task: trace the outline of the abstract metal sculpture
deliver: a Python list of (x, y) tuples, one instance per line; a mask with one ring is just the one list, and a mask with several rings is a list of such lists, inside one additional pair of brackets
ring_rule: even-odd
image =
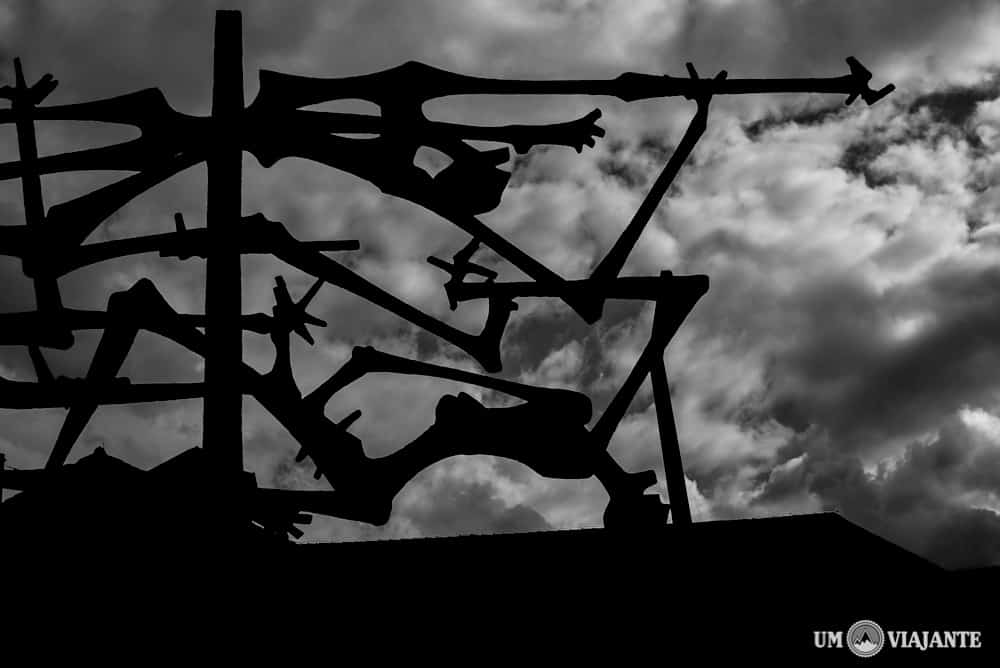
[[(26, 225), (0, 227), (0, 252), (21, 258), (24, 274), (32, 279), (38, 306), (31, 312), (0, 314), (0, 345), (27, 345), (38, 382), (0, 380), (0, 406), (7, 408), (65, 407), (69, 410), (43, 471), (8, 471), (1, 484), (20, 489), (64, 467), (75, 443), (99, 405), (200, 397), (204, 399), (203, 465), (214, 480), (216, 512), (243, 528), (299, 537), (310, 512), (382, 525), (388, 520), (394, 496), (412, 477), (436, 461), (457, 454), (491, 454), (514, 459), (551, 478), (598, 478), (610, 496), (604, 519), (606, 527), (650, 527), (691, 521), (663, 359), (664, 348), (708, 286), (707, 276), (620, 277), (621, 270), (653, 213), (706, 128), (710, 101), (714, 95), (786, 92), (838, 93), (873, 104), (893, 89), (870, 90), (871, 74), (852, 57), (848, 75), (826, 79), (728, 79), (725, 72), (703, 80), (689, 63), (687, 78), (626, 73), (612, 80), (514, 81), (461, 76), (412, 61), (376, 74), (320, 80), (261, 70), (259, 96), (244, 104), (241, 13), (221, 10), (217, 15), (211, 116), (195, 117), (174, 111), (156, 88), (108, 99), (60, 106), (40, 105), (58, 83), (48, 74), (29, 87), (19, 60), (15, 60), (16, 84), (0, 91), (12, 104), (0, 121), (16, 125), (20, 160), (0, 165), (0, 179), (21, 179)], [(694, 118), (622, 235), (586, 279), (565, 280), (476, 218), (498, 206), (510, 174), (498, 167), (510, 158), (509, 149), (480, 151), (467, 142), (480, 139), (507, 144), (520, 154), (539, 144), (573, 147), (578, 153), (604, 135), (598, 109), (576, 120), (552, 125), (484, 127), (432, 121), (421, 112), (424, 101), (456, 94), (559, 94), (615, 96), (625, 101), (680, 95), (696, 103)], [(452, 309), (469, 300), (488, 299), (489, 314), (478, 336), (463, 332), (379, 288), (323, 252), (357, 250), (357, 241), (301, 241), (262, 214), (240, 217), (242, 152), (249, 151), (266, 168), (287, 157), (300, 157), (354, 174), (389, 194), (418, 204), (470, 234), (472, 240), (449, 261), (431, 257), (427, 261), (449, 275), (444, 287)], [(501, 371), (500, 341), (518, 297), (557, 297), (591, 325), (600, 319), (608, 298), (655, 302), (651, 339), (607, 409), (592, 423), (591, 399), (575, 391), (535, 387), (488, 375)], [(317, 389), (303, 396), (292, 373), (288, 344), (292, 331), (312, 344), (309, 327), (326, 325), (305, 310), (325, 282), (360, 296), (468, 353), (487, 374), (474, 373), (357, 347), (348, 361)], [(473, 384), (515, 397), (524, 403), (491, 409), (464, 393), (440, 399), (432, 427), (390, 456), (371, 459), (348, 429), (360, 410), (335, 423), (323, 414), (328, 400), (351, 382), (373, 372), (431, 376)], [(79, 268), (116, 257), (153, 251), (183, 261), (199, 256), (207, 262), (205, 314), (177, 314), (147, 278), (110, 297), (106, 312), (64, 308), (57, 279)], [(151, 187), (201, 161), (208, 164), (207, 228), (187, 229), (180, 213), (173, 232), (98, 243), (83, 242), (108, 216)], [(298, 459), (311, 458), (331, 491), (288, 491), (248, 486), (243, 468), (241, 399), (243, 394), (254, 396), (302, 444)], [(662, 444), (670, 506), (644, 491), (656, 483), (655, 471), (626, 472), (607, 451), (611, 437), (646, 376), (651, 378)], [(117, 375), (140, 329), (161, 334), (205, 358), (204, 382), (135, 384)], [(241, 254), (268, 253), (316, 278), (315, 284), (296, 301), (280, 276), (275, 279), (273, 313), (241, 314)], [(38, 157), (34, 123), (47, 120), (93, 121), (131, 125), (142, 133), (137, 139), (111, 146)], [(133, 175), (46, 210), (39, 177), (72, 170), (128, 170)], [(99, 345), (84, 379), (53, 378), (42, 350), (70, 348), (79, 329), (103, 329)], [(277, 354), (272, 370), (262, 375), (241, 360), (243, 331), (270, 336)], [(496, 272), (472, 261), (483, 244), (531, 278), (522, 282), (496, 282)], [(380, 115), (309, 111), (302, 107), (351, 97), (378, 104)], [(414, 165), (414, 154), (424, 145), (446, 153), (454, 162), (433, 177)], [(360, 132), (374, 138), (346, 138)]]

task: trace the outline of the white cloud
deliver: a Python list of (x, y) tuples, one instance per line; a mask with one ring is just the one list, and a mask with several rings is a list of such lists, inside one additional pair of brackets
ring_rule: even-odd
[(984, 436), (995, 446), (1000, 446), (1000, 417), (980, 408), (963, 408), (959, 413), (959, 418), (968, 426), (976, 430)]
[(583, 348), (579, 341), (571, 341), (564, 346), (551, 352), (542, 360), (537, 369), (532, 372), (522, 374), (521, 382), (539, 386), (554, 387), (565, 387), (576, 389), (576, 378), (580, 373), (584, 361), (583, 356)]

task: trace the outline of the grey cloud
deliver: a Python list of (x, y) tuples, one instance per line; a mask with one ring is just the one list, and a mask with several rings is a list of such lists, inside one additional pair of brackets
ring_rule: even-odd
[[(699, 55), (697, 61), (710, 69), (732, 67), (732, 63), (753, 67), (769, 75), (793, 76), (804, 70), (811, 75), (841, 67), (845, 56), (854, 54), (874, 71), (883, 56), (918, 50), (931, 44), (941, 53), (940, 60), (946, 60), (948, 50), (957, 50), (963, 33), (968, 35), (992, 5), (988, 0), (943, 3), (927, 0), (905, 3), (905, 11), (894, 0), (852, 0), (835, 4), (820, 2), (787, 3), (777, 0), (753, 3), (697, 4), (688, 15), (686, 25), (677, 38), (677, 52)], [(947, 63), (929, 59), (924, 64), (947, 71)]]
[[(860, 137), (845, 148), (840, 166), (851, 173), (862, 174), (870, 188), (898, 182), (899, 176), (890, 169), (880, 169), (876, 161), (890, 147), (914, 143), (933, 146), (945, 137), (967, 144), (971, 155), (975, 157), (986, 156), (989, 150), (971, 123), (980, 103), (996, 99), (1000, 93), (998, 79), (994, 76), (974, 86), (952, 86), (945, 89), (915, 96), (907, 105), (901, 106), (893, 121), (904, 130), (896, 133), (888, 127), (877, 125), (869, 129)], [(970, 184), (970, 187), (982, 187), (987, 184)]]
[(1000, 519), (996, 513), (990, 510), (965, 508), (959, 506), (942, 513), (928, 523), (934, 529), (931, 536), (920, 550), (930, 559), (950, 568), (972, 568), (990, 565), (1000, 565)]
[(887, 148), (888, 144), (873, 138), (865, 138), (850, 144), (844, 149), (839, 166), (849, 173), (861, 175), (869, 189), (896, 183), (898, 179), (893, 173), (881, 172), (872, 168), (872, 164)]
[(778, 113), (772, 112), (745, 125), (744, 130), (749, 139), (758, 140), (770, 130), (788, 124), (807, 126), (818, 125), (841, 118), (847, 111), (846, 107), (839, 103), (813, 109), (809, 109), (784, 113)]
[[(125, 93), (148, 87), (160, 87), (179, 110), (188, 112), (207, 107), (211, 71), (215, 9), (241, 9), (243, 16), (245, 55), (250, 63), (294, 53), (317, 27), (317, 17), (323, 3), (298, 1), (278, 3), (246, 1), (240, 2), (182, 3), (156, 1), (127, 3), (104, 1), (81, 3), (15, 1), (7, 4), (14, 20), (6, 27), (6, 52), (21, 57), (30, 73), (52, 72), (61, 83), (51, 101), (70, 102)], [(257, 78), (249, 71), (247, 79)]]
[(544, 530), (552, 528), (538, 512), (525, 505), (508, 506), (497, 497), (497, 493), (492, 483), (458, 480), (448, 477), (433, 484), (420, 504), (401, 508), (402, 515), (419, 529), (423, 535), (432, 536), (460, 535), (478, 533), (507, 533)]
[(979, 103), (985, 101), (996, 99), (1000, 93), (1000, 83), (994, 77), (974, 86), (952, 86), (942, 90), (938, 90), (917, 96), (908, 106), (907, 112), (913, 114), (925, 109), (929, 112), (931, 118), (940, 123), (960, 128), (966, 125), (973, 116)]
[(589, 328), (581, 319), (567, 311), (558, 311), (551, 314), (543, 314), (522, 319), (511, 325), (505, 333), (503, 344), (503, 355), (504, 369), (514, 372), (535, 369), (551, 351), (559, 349), (570, 341), (586, 337)]
[[(754, 504), (778, 503), (801, 492), (807, 492), (818, 497), (823, 508), (840, 512), (853, 521), (949, 568), (958, 568), (1000, 563), (1000, 519), (995, 512), (982, 508), (969, 507), (962, 497), (970, 492), (982, 491), (997, 495), (1000, 491), (1000, 480), (996, 476), (998, 459), (996, 445), (953, 416), (946, 421), (938, 436), (929, 442), (911, 444), (894, 467), (869, 475), (864, 471), (860, 460), (833, 447), (828, 435), (816, 430), (800, 435), (796, 449), (801, 451), (801, 462), (789, 470), (770, 477)], [(989, 471), (985, 479), (979, 474)]]
[[(807, 329), (801, 331), (795, 348), (774, 361), (775, 388), (772, 395), (774, 415), (799, 430), (812, 423), (829, 429), (845, 448), (872, 447), (889, 438), (914, 435), (933, 427), (945, 416), (964, 405), (989, 406), (999, 381), (991, 369), (998, 356), (993, 333), (1000, 332), (996, 305), (1000, 275), (993, 267), (973, 272), (957, 264), (939, 266), (924, 283), (880, 295), (860, 280), (827, 282), (799, 292), (790, 308), (807, 315)], [(894, 343), (885, 336), (891, 317), (918, 303), (923, 311), (933, 313), (936, 321), (908, 340)]]

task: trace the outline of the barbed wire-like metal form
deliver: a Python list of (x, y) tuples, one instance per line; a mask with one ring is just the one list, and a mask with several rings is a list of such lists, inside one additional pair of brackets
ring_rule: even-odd
[[(0, 89), (11, 108), (0, 111), (0, 123), (16, 126), (20, 160), (0, 165), (0, 179), (21, 179), (26, 225), (0, 227), (0, 253), (21, 258), (23, 273), (33, 281), (37, 308), (28, 312), (0, 314), (0, 345), (27, 345), (38, 381), (0, 380), (0, 408), (63, 407), (69, 409), (43, 470), (6, 470), (0, 481), (6, 489), (25, 489), (65, 467), (73, 447), (99, 405), (204, 398), (203, 467), (213, 479), (218, 513), (240, 525), (298, 537), (313, 513), (384, 525), (395, 496), (421, 469), (458, 453), (494, 455), (521, 461), (543, 476), (571, 479), (597, 477), (609, 493), (605, 527), (649, 527), (692, 522), (664, 365), (664, 348), (710, 284), (706, 275), (621, 277), (627, 257), (706, 128), (711, 100), (716, 95), (791, 92), (838, 93), (873, 104), (893, 89), (869, 89), (870, 72), (850, 57), (848, 75), (825, 79), (729, 79), (725, 71), (705, 80), (688, 64), (687, 78), (627, 73), (610, 80), (520, 81), (462, 76), (413, 61), (375, 74), (321, 80), (261, 70), (259, 94), (245, 104), (241, 13), (221, 10), (216, 17), (212, 114), (199, 118), (174, 111), (157, 88), (108, 99), (57, 106), (41, 105), (58, 84), (49, 74), (29, 86), (20, 61), (15, 59), (16, 85)], [(499, 142), (522, 154), (541, 143), (584, 150), (603, 136), (599, 109), (562, 124), (485, 127), (433, 121), (423, 114), (422, 104), (437, 97), (473, 95), (609, 95), (627, 101), (679, 95), (696, 103), (694, 118), (624, 231), (587, 278), (569, 280), (558, 275), (483, 223), (477, 216), (498, 207), (510, 174), (498, 167), (510, 158), (509, 149), (479, 150), (468, 141)], [(488, 300), (488, 316), (479, 335), (466, 333), (392, 295), (324, 253), (359, 249), (357, 240), (304, 241), (261, 214), (241, 217), (243, 150), (267, 167), (286, 157), (299, 157), (347, 172), (447, 219), (472, 238), (451, 260), (427, 259), (449, 276), (444, 286), (452, 310), (467, 300)], [(501, 371), (500, 341), (518, 298), (549, 297), (562, 300), (590, 325), (600, 320), (607, 299), (643, 300), (656, 304), (650, 338), (627, 379), (594, 424), (590, 398), (576, 391), (532, 386), (489, 375)], [(289, 347), (292, 332), (313, 344), (309, 327), (326, 325), (306, 309), (325, 283), (356, 294), (469, 354), (486, 373), (474, 373), (357, 346), (349, 360), (315, 390), (303, 396), (291, 370)], [(518, 405), (490, 409), (465, 393), (441, 398), (432, 427), (390, 456), (370, 459), (349, 429), (360, 410), (335, 423), (324, 415), (327, 402), (339, 391), (370, 372), (430, 376), (480, 386), (522, 400)], [(57, 280), (80, 268), (110, 259), (151, 251), (183, 261), (201, 257), (207, 262), (205, 314), (177, 314), (148, 278), (110, 296), (105, 312), (63, 306)], [(208, 167), (207, 226), (189, 230), (179, 212), (172, 232), (96, 243), (83, 242), (110, 215), (156, 184), (203, 161)], [(302, 445), (297, 459), (310, 458), (331, 491), (290, 491), (244, 484), (241, 396), (254, 396)], [(656, 483), (655, 471), (626, 472), (607, 450), (613, 434), (645, 378), (652, 378), (670, 505), (645, 491)], [(205, 358), (203, 383), (134, 383), (118, 374), (140, 330), (157, 333)], [(295, 300), (281, 277), (276, 277), (272, 313), (241, 314), (241, 254), (268, 253), (317, 279), (306, 294)], [(48, 120), (101, 122), (134, 126), (141, 136), (121, 144), (39, 157), (34, 123)], [(76, 170), (126, 170), (131, 176), (47, 209), (42, 199), (41, 176)], [(55, 378), (42, 349), (69, 349), (84, 328), (104, 332), (84, 378)], [(277, 354), (272, 370), (260, 374), (241, 359), (243, 332), (269, 336)], [(530, 277), (524, 282), (498, 282), (496, 272), (472, 261), (483, 245)], [(349, 98), (376, 103), (380, 115), (310, 111), (302, 107)], [(424, 145), (444, 152), (453, 162), (433, 177), (413, 164), (415, 153)]]

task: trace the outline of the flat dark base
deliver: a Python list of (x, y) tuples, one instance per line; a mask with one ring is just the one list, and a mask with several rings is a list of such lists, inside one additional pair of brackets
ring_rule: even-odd
[(242, 545), (186, 541), (164, 535), (164, 541), (119, 541), (115, 544), (35, 544), (35, 550), (8, 544), (6, 601), (11, 609), (57, 606), (63, 611), (101, 599), (112, 599), (118, 612), (184, 610), (185, 619), (202, 620), (190, 628), (210, 633), (218, 619), (241, 619), (256, 624), (289, 624), (310, 638), (314, 628), (330, 638), (358, 633), (392, 637), (425, 628), (450, 643), (490, 646), (501, 638), (505, 648), (571, 645), (576, 652), (616, 646), (661, 657), (695, 647), (703, 659), (732, 654), (745, 658), (801, 656), (819, 666), (825, 657), (845, 662), (856, 659), (846, 650), (819, 650), (813, 647), (813, 630), (845, 631), (853, 622), (866, 618), (894, 630), (980, 630), (988, 647), (977, 653), (904, 652), (905, 663), (974, 665), (1000, 643), (996, 609), (1000, 569), (947, 572), (832, 514), (668, 526), (650, 534), (630, 535), (599, 529), (512, 535), (308, 545)]

